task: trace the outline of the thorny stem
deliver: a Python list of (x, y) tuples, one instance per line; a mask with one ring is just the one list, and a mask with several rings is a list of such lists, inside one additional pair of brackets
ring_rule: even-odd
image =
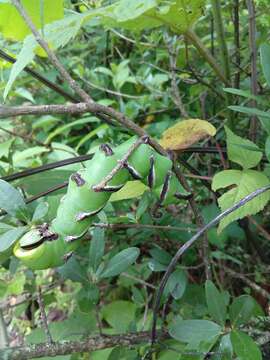
[(159, 308), (162, 295), (167, 282), (169, 277), (182, 255), (206, 232), (211, 228), (219, 223), (222, 219), (228, 215), (241, 207), (258, 196), (270, 189), (270, 185), (263, 187), (258, 189), (245, 197), (228, 209), (221, 213), (207, 224), (200, 229), (195, 235), (182, 246), (178, 250), (169, 264), (165, 273), (163, 276), (158, 289), (153, 308), (153, 319), (151, 335), (152, 344), (156, 343), (156, 329), (158, 313)]

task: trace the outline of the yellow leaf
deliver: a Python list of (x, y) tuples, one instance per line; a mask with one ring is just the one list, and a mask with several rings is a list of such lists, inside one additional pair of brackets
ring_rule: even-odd
[(141, 182), (139, 181), (128, 181), (122, 189), (115, 193), (111, 196), (110, 201), (117, 201), (135, 198), (136, 197), (140, 197), (147, 189), (148, 191), (148, 187)]
[(189, 147), (193, 144), (202, 139), (208, 136), (213, 136), (216, 134), (216, 130), (214, 126), (207, 121), (199, 119), (188, 119), (179, 122), (175, 125), (171, 127), (164, 132), (160, 141), (161, 146), (168, 150), (178, 150), (185, 149)]

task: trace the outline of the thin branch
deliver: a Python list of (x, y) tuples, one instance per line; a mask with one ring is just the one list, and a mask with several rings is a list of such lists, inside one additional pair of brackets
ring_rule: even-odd
[[(177, 178), (182, 185), (186, 191), (192, 194), (192, 197), (188, 199), (188, 201), (194, 215), (195, 221), (198, 227), (199, 228), (203, 226), (204, 222), (203, 218), (195, 201), (194, 196), (190, 187), (184, 176), (182, 174), (176, 162), (176, 160), (174, 157), (173, 165), (173, 169), (175, 173)], [(211, 279), (211, 268), (210, 263), (209, 246), (207, 234), (204, 234), (202, 250), (203, 254), (203, 261), (205, 265), (205, 274), (207, 279)]]
[(215, 72), (218, 77), (226, 86), (230, 86), (229, 82), (225, 76), (222, 70), (216, 62), (214, 58), (208, 51), (198, 36), (192, 30), (188, 30), (185, 34), (186, 38), (195, 46), (198, 51), (207, 62), (212, 68)]
[(39, 306), (42, 322), (46, 336), (48, 344), (52, 345), (53, 344), (53, 340), (50, 332), (47, 320), (47, 316), (46, 314), (45, 307), (42, 296), (41, 288), (39, 285), (38, 290), (37, 299)]
[(240, 72), (242, 72), (238, 69), (241, 67), (241, 63), (240, 44), (240, 31), (239, 10), (239, 0), (234, 0), (233, 7), (233, 15), (234, 35), (235, 56), (235, 61), (237, 69), (234, 78), (234, 88), (239, 89), (240, 87)]
[(2, 180), (9, 181), (17, 180), (18, 179), (27, 177), (39, 173), (53, 169), (66, 166), (67, 165), (86, 161), (90, 160), (93, 156), (93, 154), (85, 154), (87, 155), (83, 155), (66, 159), (51, 163), (47, 164), (37, 167), (29, 169), (16, 173), (9, 175), (8, 175), (1, 177)]
[[(67, 355), (75, 353), (81, 353), (85, 352), (87, 353), (98, 350), (105, 349), (117, 346), (121, 346), (132, 347), (138, 344), (144, 343), (144, 344), (149, 342), (149, 332), (144, 332), (130, 333), (118, 335), (95, 336), (84, 339), (85, 340), (56, 342), (50, 345), (42, 343), (34, 345), (15, 347), (11, 347), (1, 350), (0, 351), (0, 358), (7, 360), (29, 360), (34, 358), (49, 357), (54, 357), (60, 355)], [(160, 334), (164, 339), (168, 338), (168, 334)]]
[(192, 232), (196, 231), (196, 229), (187, 227), (183, 227), (167, 225), (162, 225), (142, 224), (137, 223), (135, 224), (131, 224), (117, 223), (113, 224), (97, 223), (93, 223), (94, 228), (95, 227), (104, 228), (116, 230), (127, 229), (131, 228), (140, 229), (151, 229), (155, 230), (176, 231), (185, 231)]
[(223, 65), (224, 73), (226, 78), (230, 83), (230, 72), (229, 57), (228, 50), (226, 42), (224, 27), (223, 23), (220, 0), (211, 0), (212, 8), (216, 30), (218, 40), (221, 53), (222, 65)]
[[(251, 53), (251, 94), (256, 96), (258, 93), (257, 68), (257, 57), (256, 34), (256, 28), (255, 9), (255, 5), (253, 0), (246, 0), (249, 16), (249, 45)], [(258, 126), (258, 121), (256, 116), (252, 116), (250, 121), (249, 136), (252, 141), (256, 141)], [(250, 100), (251, 107), (256, 108), (257, 104), (256, 100)]]
[(222, 267), (226, 272), (229, 276), (242, 280), (243, 282), (255, 291), (261, 295), (265, 298), (270, 300), (270, 293), (254, 282), (249, 279), (244, 275), (239, 272), (237, 272), (226, 266), (222, 264)]
[(2, 310), (0, 310), (0, 350), (8, 346), (9, 342), (7, 330), (7, 326), (5, 322)]
[(167, 39), (168, 52), (169, 56), (170, 71), (171, 83), (171, 87), (172, 97), (175, 104), (178, 108), (181, 116), (184, 118), (188, 118), (188, 114), (182, 101), (177, 82), (176, 72), (175, 72), (177, 57), (176, 51), (173, 46), (174, 45), (170, 43), (170, 39)]
[(27, 25), (32, 32), (37, 42), (44, 50), (47, 54), (49, 59), (62, 76), (63, 78), (69, 85), (74, 91), (76, 93), (86, 102), (92, 102), (92, 99), (69, 74), (60, 62), (45, 40), (44, 40), (34, 24), (31, 18), (26, 11), (20, 0), (11, 0), (12, 4), (15, 6), (19, 13), (25, 21)]
[(270, 189), (270, 185), (263, 187), (258, 189), (245, 197), (228, 209), (221, 213), (207, 224), (200, 229), (195, 235), (182, 246), (178, 250), (169, 264), (165, 273), (160, 283), (153, 308), (153, 313), (152, 336), (151, 334), (152, 343), (155, 343), (156, 339), (156, 329), (158, 313), (159, 308), (162, 295), (167, 282), (170, 275), (174, 269), (182, 255), (206, 232), (211, 228), (218, 224), (220, 221), (228, 215), (241, 207), (258, 196)]
[(118, 171), (119, 171), (124, 167), (127, 162), (128, 159), (137, 148), (142, 144), (148, 142), (148, 137), (143, 136), (134, 142), (126, 153), (121, 160), (119, 160), (117, 164), (107, 176), (98, 184), (92, 186), (92, 189), (97, 192), (101, 191), (105, 188), (109, 181), (111, 181)]

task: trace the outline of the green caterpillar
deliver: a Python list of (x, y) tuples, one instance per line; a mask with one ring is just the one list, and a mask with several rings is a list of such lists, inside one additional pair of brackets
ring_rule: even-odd
[(121, 189), (129, 179), (138, 179), (148, 185), (158, 196), (158, 205), (165, 205), (174, 202), (179, 191), (183, 192), (183, 188), (171, 171), (172, 161), (168, 158), (160, 155), (149, 146), (146, 140), (130, 155), (124, 165), (100, 192), (95, 188), (112, 170), (138, 139), (134, 137), (114, 149), (104, 143), (99, 149), (91, 160), (86, 163), (86, 167), (70, 176), (67, 192), (62, 199), (55, 218), (50, 225), (45, 224), (34, 227), (20, 238), (14, 249), (14, 254), (28, 267), (36, 270), (61, 266), (69, 256), (79, 245), (81, 239), (91, 225), (96, 214), (104, 208), (112, 193)]

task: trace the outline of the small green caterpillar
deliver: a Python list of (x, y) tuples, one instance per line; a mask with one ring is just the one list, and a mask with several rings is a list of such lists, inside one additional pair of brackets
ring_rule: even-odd
[(135, 179), (143, 182), (156, 193), (159, 199), (158, 203), (164, 205), (175, 202), (177, 193), (184, 190), (171, 170), (173, 164), (170, 159), (159, 154), (148, 145), (146, 141), (134, 150), (122, 167), (100, 192), (94, 187), (107, 176), (138, 139), (134, 137), (113, 149), (107, 144), (102, 144), (91, 160), (86, 163), (86, 167), (70, 176), (67, 193), (61, 200), (56, 217), (50, 225), (44, 224), (33, 228), (21, 237), (15, 246), (14, 253), (27, 267), (34, 269), (43, 269), (61, 266), (69, 256), (79, 245), (79, 240), (87, 231), (93, 222), (94, 216), (104, 208), (112, 193), (120, 190), (128, 180)]

